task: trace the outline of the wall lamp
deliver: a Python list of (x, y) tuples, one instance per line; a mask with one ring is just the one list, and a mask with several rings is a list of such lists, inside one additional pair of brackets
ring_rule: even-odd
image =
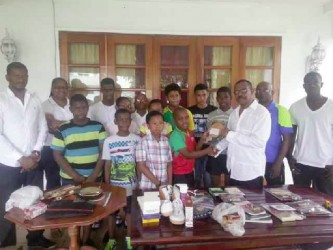
[(7, 29), (6, 30), (6, 34), (4, 38), (1, 41), (0, 49), (2, 53), (6, 58), (6, 59), (8, 62), (9, 63), (13, 62), (15, 58), (17, 50), (14, 39), (11, 38)]

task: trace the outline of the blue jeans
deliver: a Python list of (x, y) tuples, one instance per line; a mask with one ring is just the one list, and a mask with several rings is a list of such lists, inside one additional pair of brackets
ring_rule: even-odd
[(205, 189), (211, 186), (211, 180), (210, 175), (206, 170), (207, 156), (202, 156), (204, 157), (197, 158), (195, 162), (195, 178), (194, 176), (195, 184), (195, 188), (200, 188), (202, 179), (203, 179)]

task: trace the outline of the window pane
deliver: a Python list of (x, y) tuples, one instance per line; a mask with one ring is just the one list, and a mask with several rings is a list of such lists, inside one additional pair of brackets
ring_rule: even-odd
[(266, 81), (272, 83), (273, 70), (271, 69), (247, 69), (246, 72), (246, 79), (252, 82), (255, 88), (260, 81)]
[(273, 66), (274, 52), (274, 48), (270, 47), (248, 47), (246, 53), (246, 66)]
[(209, 96), (208, 100), (209, 104), (210, 104), (214, 106), (218, 107), (218, 104), (216, 100), (216, 96), (217, 90), (213, 92), (211, 92), (210, 91)]
[(160, 80), (161, 78), (161, 87), (164, 88), (169, 84), (172, 83), (176, 83), (182, 88), (188, 88), (188, 84), (187, 80), (188, 70), (186, 69), (175, 69), (171, 70), (167, 69), (163, 69), (162, 71), (161, 69), (161, 75)]
[(144, 89), (145, 87), (145, 70), (143, 69), (120, 68), (119, 68), (117, 68), (116, 71), (116, 81), (121, 87), (122, 88), (135, 88)]
[(229, 70), (216, 70), (206, 69), (205, 72), (205, 82), (209, 88), (218, 88), (224, 86), (230, 86), (231, 76), (231, 71)]
[(98, 44), (80, 43), (71, 43), (69, 49), (69, 58), (70, 64), (99, 64), (99, 46)]
[(161, 62), (161, 66), (188, 66), (189, 58), (188, 47), (186, 46), (161, 46), (161, 56), (160, 60)]
[(116, 45), (116, 64), (119, 65), (136, 65), (141, 66), (145, 65), (145, 49), (144, 45)]
[(231, 64), (231, 54), (232, 48), (230, 47), (216, 47), (206, 46), (204, 50), (204, 65), (207, 66), (230, 66)]
[(69, 77), (72, 89), (73, 88), (80, 88), (95, 87), (99, 87), (100, 75), (99, 68), (89, 68), (85, 67), (85, 68), (72, 67), (70, 68)]

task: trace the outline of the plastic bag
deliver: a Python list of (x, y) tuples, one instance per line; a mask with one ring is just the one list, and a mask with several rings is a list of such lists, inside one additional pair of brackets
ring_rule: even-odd
[(242, 236), (245, 232), (244, 226), (245, 222), (245, 214), (244, 210), (240, 207), (239, 206), (228, 203), (221, 203), (215, 207), (213, 211), (212, 216), (223, 228), (224, 230), (229, 232), (234, 236)]
[(8, 211), (14, 207), (17, 207), (23, 210), (23, 209), (27, 208), (33, 204), (40, 200), (43, 195), (42, 191), (39, 187), (35, 186), (25, 186), (15, 191), (11, 194), (9, 199), (6, 203), (5, 210)]

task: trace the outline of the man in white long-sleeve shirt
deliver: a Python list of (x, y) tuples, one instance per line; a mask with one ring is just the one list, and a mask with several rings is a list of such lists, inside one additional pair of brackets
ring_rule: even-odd
[(247, 80), (241, 79), (235, 85), (234, 94), (239, 105), (231, 114), (228, 121), (228, 125), (223, 132), (223, 135), (228, 143), (227, 167), (230, 171), (230, 180), (229, 184), (233, 186), (257, 187), (261, 188), (263, 185), (263, 177), (265, 173), (266, 158), (265, 155), (265, 147), (270, 135), (271, 125), (271, 120), (270, 115), (266, 108), (260, 104), (254, 99), (252, 83)]
[[(16, 244), (15, 226), (3, 218), (5, 213), (5, 204), (12, 192), (24, 185), (36, 185), (37, 179), (35, 169), (39, 159), (41, 150), (47, 134), (47, 127), (45, 117), (42, 109), (40, 100), (33, 94), (27, 91), (26, 87), (28, 80), (28, 71), (24, 64), (17, 62), (13, 62), (7, 66), (7, 73), (6, 78), (9, 84), (5, 91), (0, 93), (0, 247), (4, 247)], [(43, 231), (29, 232), (27, 236), (28, 246), (49, 246), (54, 244), (42, 236)]]

